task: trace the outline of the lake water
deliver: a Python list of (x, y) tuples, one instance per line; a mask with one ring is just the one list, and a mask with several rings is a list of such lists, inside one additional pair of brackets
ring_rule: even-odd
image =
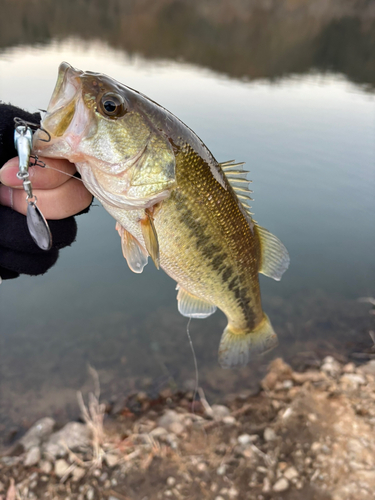
[[(292, 264), (280, 283), (261, 277), (264, 310), (268, 313), (279, 336), (280, 346), (261, 360), (242, 370), (224, 371), (217, 364), (217, 348), (226, 320), (220, 311), (206, 320), (193, 320), (190, 329), (199, 366), (200, 384), (212, 400), (235, 391), (252, 389), (272, 358), (280, 355), (297, 364), (303, 359), (330, 353), (346, 357), (371, 349), (369, 330), (375, 326), (368, 306), (358, 302), (356, 298), (375, 295), (375, 205), (374, 94), (367, 82), (354, 83), (342, 72), (322, 72), (313, 68), (299, 74), (290, 73), (276, 78), (235, 78), (228, 72), (216, 72), (203, 66), (181, 61), (176, 57), (146, 57), (114, 48), (103, 42), (87, 42), (71, 37), (39, 45), (31, 44), (5, 48), (0, 53), (0, 99), (33, 111), (47, 106), (55, 82), (58, 64), (64, 60), (81, 69), (105, 73), (149, 96), (174, 113), (199, 135), (219, 161), (234, 159), (246, 162), (253, 184), (254, 195), (253, 210), (257, 221), (279, 237), (289, 250)], [(92, 386), (87, 368), (89, 364), (99, 372), (104, 399), (121, 399), (139, 389), (155, 394), (164, 387), (190, 388), (194, 377), (194, 364), (186, 333), (187, 320), (178, 314), (174, 282), (149, 262), (142, 275), (132, 274), (123, 258), (114, 220), (95, 202), (88, 214), (78, 217), (78, 238), (72, 247), (62, 250), (57, 265), (42, 277), (24, 277), (4, 282), (0, 288), (0, 422), (3, 431), (12, 426), (26, 426), (40, 416), (51, 415), (62, 421), (77, 414), (76, 390), (86, 391)]]

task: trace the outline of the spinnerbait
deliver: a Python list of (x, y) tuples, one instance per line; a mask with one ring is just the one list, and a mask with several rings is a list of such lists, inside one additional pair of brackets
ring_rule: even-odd
[(48, 251), (52, 246), (52, 237), (50, 229), (46, 220), (39, 208), (37, 206), (37, 197), (33, 195), (31, 182), (29, 178), (29, 168), (30, 156), (32, 148), (32, 131), (29, 125), (33, 125), (16, 117), (15, 122), (15, 130), (14, 137), (15, 147), (18, 153), (19, 159), (19, 171), (16, 176), (23, 181), (23, 188), (27, 194), (26, 199), (28, 203), (27, 214), (27, 225), (32, 238), (39, 248)]

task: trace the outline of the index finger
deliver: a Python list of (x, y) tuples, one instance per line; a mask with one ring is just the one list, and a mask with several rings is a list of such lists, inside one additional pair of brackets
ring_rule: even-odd
[[(45, 169), (37, 165), (29, 167), (29, 177), (32, 183), (33, 188), (38, 189), (53, 189), (60, 186), (69, 180), (73, 176), (76, 171), (75, 165), (64, 159), (56, 159), (39, 157), (39, 160), (46, 164)], [(22, 180), (17, 177), (18, 169), (18, 157), (15, 157), (7, 162), (0, 170), (0, 182), (5, 185), (14, 188), (22, 188)]]

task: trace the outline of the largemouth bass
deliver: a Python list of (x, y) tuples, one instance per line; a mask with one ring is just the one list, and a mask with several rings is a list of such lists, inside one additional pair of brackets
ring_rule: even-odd
[(253, 221), (247, 202), (249, 197), (248, 181), (242, 166), (231, 161), (220, 164), (194, 132), (171, 113), (142, 94), (102, 74), (77, 70), (63, 62), (59, 69), (58, 80), (41, 127), (50, 134), (50, 142), (45, 142), (46, 136), (43, 130), (34, 135), (34, 153), (49, 157), (64, 158), (75, 163), (87, 188), (116, 220), (124, 255), (130, 268), (135, 272), (141, 273), (149, 257), (177, 282), (178, 309), (182, 315), (194, 318), (204, 318), (214, 313), (217, 307), (225, 313), (228, 321), (219, 346), (219, 362), (224, 367), (246, 365), (252, 354), (266, 352), (277, 344), (277, 338), (268, 318), (262, 309), (258, 272), (279, 280), (289, 264), (289, 257), (285, 248), (277, 238)]

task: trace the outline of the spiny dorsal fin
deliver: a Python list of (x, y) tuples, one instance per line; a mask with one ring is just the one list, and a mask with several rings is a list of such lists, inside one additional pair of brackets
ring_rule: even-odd
[(219, 164), (223, 171), (228, 181), (235, 192), (241, 204), (247, 215), (251, 218), (253, 214), (251, 211), (251, 207), (248, 202), (253, 200), (250, 195), (253, 191), (249, 189), (249, 185), (252, 181), (248, 180), (247, 177), (248, 172), (243, 168), (244, 162), (234, 163), (235, 160), (228, 160), (230, 161), (223, 162)]
[(241, 169), (239, 170), (243, 170), (243, 165), (246, 163), (244, 162), (233, 163), (236, 161), (234, 160), (230, 160), (220, 163), (219, 164), (223, 171), (232, 170), (236, 167), (238, 167)]
[(127, 261), (129, 267), (133, 272), (138, 273), (142, 273), (144, 267), (147, 263), (148, 259), (148, 255), (143, 248), (135, 238), (126, 230), (125, 230), (121, 224), (117, 222), (116, 224), (116, 228), (121, 238), (121, 243), (123, 255)]
[(288, 251), (278, 238), (264, 228), (258, 225), (254, 225), (255, 229), (259, 237), (261, 249), (261, 263), (259, 272), (278, 281), (281, 279), (282, 275), (288, 267), (290, 262)]
[(179, 285), (177, 285), (178, 293), (177, 295), (178, 307), (179, 312), (184, 316), (192, 318), (205, 318), (209, 316), (215, 312), (217, 308), (212, 304), (201, 299), (187, 291)]
[(149, 254), (154, 262), (158, 270), (159, 268), (159, 246), (157, 233), (154, 225), (152, 216), (147, 208), (145, 211), (145, 217), (141, 221), (141, 227), (142, 233), (145, 243), (146, 248)]

